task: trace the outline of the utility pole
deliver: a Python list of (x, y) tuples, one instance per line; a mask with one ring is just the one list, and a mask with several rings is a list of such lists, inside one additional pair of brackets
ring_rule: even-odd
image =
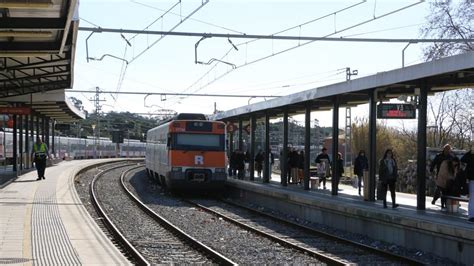
[[(101, 92), (99, 87), (96, 87), (96, 92), (94, 98), (89, 99), (89, 100), (94, 102), (96, 118), (97, 120), (96, 126), (97, 130), (94, 130), (95, 129), (93, 126), (94, 133), (94, 152), (95, 150), (94, 158), (98, 157), (97, 156), (98, 148), (100, 145), (100, 113), (102, 105), (99, 103), (107, 101), (104, 99), (100, 100), (100, 94)], [(99, 157), (100, 159), (100, 154)]]

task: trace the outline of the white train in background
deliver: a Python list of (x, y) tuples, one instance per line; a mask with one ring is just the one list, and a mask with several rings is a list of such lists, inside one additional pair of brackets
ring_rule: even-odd
[[(60, 136), (54, 136), (55, 148), (55, 152), (52, 154), (52, 139), (51, 135), (49, 139), (50, 147), (49, 146), (50, 153), (56, 158), (84, 159), (101, 158), (112, 158), (117, 157), (145, 157), (146, 143), (131, 139), (124, 139), (124, 143), (119, 144), (119, 149), (117, 153), (116, 149), (116, 144), (107, 138), (94, 139), (93, 137), (83, 138), (79, 138)], [(13, 162), (13, 132), (0, 132), (0, 160), (10, 164)], [(32, 151), (31, 150), (35, 139), (30, 136), (28, 149), (23, 148), (27, 153)], [(23, 146), (25, 146), (25, 135), (23, 135)], [(17, 142), (17, 149), (19, 149), (19, 136)]]

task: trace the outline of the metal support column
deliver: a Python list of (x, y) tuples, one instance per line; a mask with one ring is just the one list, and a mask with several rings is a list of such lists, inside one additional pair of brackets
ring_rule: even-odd
[(228, 151), (229, 159), (232, 154), (234, 150), (233, 144), (234, 140), (233, 141), (234, 137), (234, 132), (228, 132), (229, 139), (228, 142)]
[(339, 102), (337, 97), (334, 98), (333, 107), (333, 117), (332, 130), (333, 128), (332, 137), (332, 169), (331, 194), (334, 195), (338, 195), (338, 184), (339, 180), (338, 180), (340, 173), (339, 174), (338, 163), (338, 158), (339, 134), (338, 121), (339, 123)]
[(271, 158), (270, 151), (271, 153), (270, 146), (270, 117), (269, 112), (266, 112), (265, 117), (265, 138), (264, 157), (264, 161), (263, 168), (264, 166), (263, 173), (263, 183), (269, 183), (271, 174), (271, 168), (270, 170), (271, 164)]
[(238, 148), (240, 152), (243, 152), (243, 122), (241, 117), (239, 117), (239, 129), (238, 133), (239, 131), (238, 142)]
[(41, 118), (41, 137), (44, 143), (45, 142), (46, 144), (45, 135), (45, 118), (43, 115)]
[(50, 137), (50, 120), (49, 118), (45, 118), (44, 120), (45, 126), (45, 141), (44, 141), (48, 147), (48, 149), (51, 148)]
[(250, 133), (250, 153), (249, 164), (250, 180), (254, 182), (255, 172), (255, 153), (256, 135), (255, 137), (256, 131), (256, 119), (255, 115), (252, 115), (250, 119), (251, 126), (250, 127), (251, 132)]
[(304, 157), (304, 188), (305, 190), (309, 190), (310, 170), (310, 148), (311, 142), (310, 144), (311, 138), (311, 102), (307, 102), (305, 108), (305, 145), (304, 152), (305, 150)]
[(17, 172), (18, 154), (18, 138), (17, 133), (18, 133), (17, 129), (18, 123), (17, 115), (13, 115), (13, 165), (12, 167), (13, 171)]
[(376, 177), (376, 163), (377, 165), (376, 158), (376, 105), (377, 99), (376, 92), (375, 90), (369, 93), (370, 98), (369, 105), (369, 145), (368, 149), (369, 157), (369, 184), (363, 184), (368, 186), (369, 195), (368, 200), (371, 201), (375, 201)]
[(52, 138), (51, 136), (52, 141), (51, 146), (51, 154), (54, 155), (55, 155), (55, 120), (53, 119), (51, 123), (51, 134)]
[[(33, 148), (32, 148), (35, 142), (35, 126), (34, 119), (35, 121), (35, 116), (32, 114), (30, 118), (30, 128), (31, 132), (30, 136), (31, 140), (31, 150), (29, 152), (29, 157), (32, 157), (30, 156), (33, 150)], [(33, 167), (33, 161), (31, 161), (30, 164), (31, 167)]]
[(23, 162), (24, 157), (23, 134), (23, 117), (24, 116), (20, 115), (18, 117), (18, 121), (19, 139), (19, 165), (20, 171), (23, 170), (23, 166), (24, 160)]
[(280, 158), (281, 179), (281, 183), (283, 186), (287, 186), (287, 182), (288, 182), (287, 178), (288, 170), (288, 136), (288, 109), (286, 108), (284, 109), (283, 118), (283, 145), (282, 149), (283, 149), (282, 155)]
[(352, 140), (352, 132), (351, 128), (352, 124), (351, 119), (351, 109), (350, 107), (346, 107), (345, 128), (345, 136), (344, 153), (344, 157), (345, 165), (347, 166), (351, 166), (352, 164), (352, 146), (351, 148)]
[[(40, 119), (38, 114), (36, 117), (36, 137), (40, 137), (42, 136), (40, 130)], [(33, 141), (35, 142), (36, 140), (34, 139)]]
[(417, 146), (417, 210), (425, 210), (426, 192), (426, 138), (427, 116), (427, 98), (428, 88), (425, 84), (421, 86), (420, 91), (418, 106), (418, 123)]
[(29, 133), (30, 127), (29, 128), (30, 120), (30, 116), (26, 115), (25, 118), (25, 155), (26, 153), (25, 160), (25, 168), (30, 168), (30, 153), (31, 153), (29, 148), (30, 146), (30, 140), (29, 142), (30, 135), (30, 131)]

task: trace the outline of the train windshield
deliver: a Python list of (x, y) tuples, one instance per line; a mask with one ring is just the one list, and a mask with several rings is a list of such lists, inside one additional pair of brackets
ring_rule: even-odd
[(197, 134), (181, 133), (173, 134), (172, 142), (171, 145), (171, 149), (176, 150), (193, 150), (216, 151), (224, 151), (225, 147), (225, 142), (224, 135), (214, 134)]

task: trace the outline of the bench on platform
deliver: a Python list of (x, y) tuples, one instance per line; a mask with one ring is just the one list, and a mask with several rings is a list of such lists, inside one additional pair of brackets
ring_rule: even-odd
[(451, 196), (441, 196), (442, 199), (446, 199), (446, 204), (447, 212), (450, 213), (454, 213), (458, 212), (459, 202), (468, 202), (470, 198)]

